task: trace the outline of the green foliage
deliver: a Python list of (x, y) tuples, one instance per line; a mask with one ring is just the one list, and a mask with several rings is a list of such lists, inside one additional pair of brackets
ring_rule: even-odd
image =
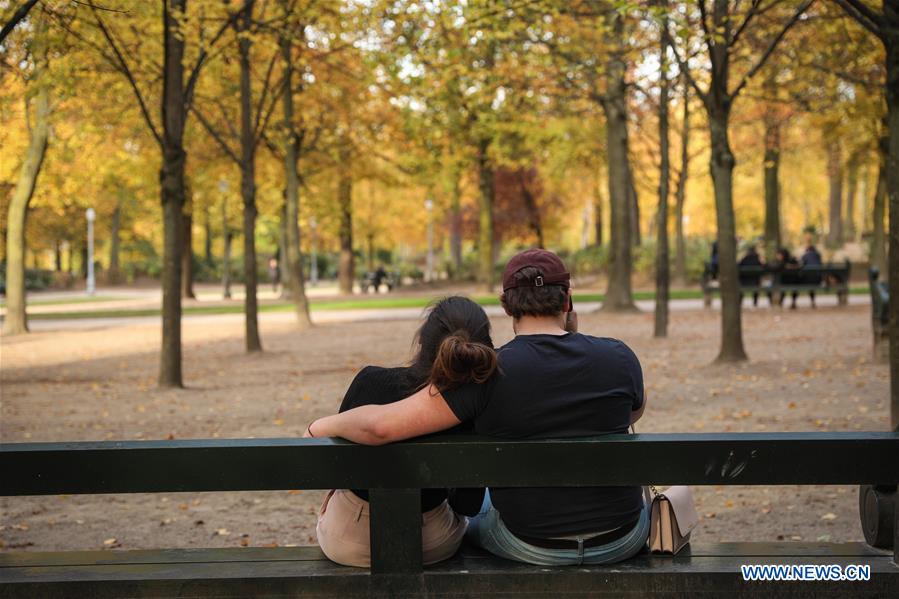
[[(53, 270), (25, 268), (25, 288), (28, 290), (42, 290), (55, 287), (55, 274)], [(6, 272), (6, 262), (0, 262), (0, 287), (5, 290)]]

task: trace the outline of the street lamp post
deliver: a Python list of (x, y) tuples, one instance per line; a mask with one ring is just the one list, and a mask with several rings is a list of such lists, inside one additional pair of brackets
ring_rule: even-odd
[(316, 231), (317, 223), (315, 217), (310, 217), (309, 221), (310, 235), (310, 243), (311, 249), (310, 256), (311, 260), (310, 277), (310, 281), (313, 286), (317, 284), (318, 280), (317, 247), (316, 249)]
[(429, 282), (433, 281), (434, 277), (434, 262), (433, 239), (433, 220), (432, 216), (433, 212), (433, 201), (430, 197), (425, 200), (425, 208), (427, 212), (427, 245), (426, 268), (426, 280)]
[(87, 224), (87, 277), (86, 290), (88, 295), (94, 295), (95, 291), (94, 256), (94, 223), (96, 216), (94, 208), (88, 208), (86, 212)]

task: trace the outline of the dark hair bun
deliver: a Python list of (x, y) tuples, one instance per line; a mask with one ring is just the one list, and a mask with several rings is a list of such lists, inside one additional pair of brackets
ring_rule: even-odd
[(469, 382), (483, 383), (494, 373), (497, 363), (496, 354), (493, 348), (482, 343), (471, 341), (468, 332), (464, 330), (458, 330), (444, 339), (440, 344), (430, 377), (430, 382), (440, 389), (452, 388)]

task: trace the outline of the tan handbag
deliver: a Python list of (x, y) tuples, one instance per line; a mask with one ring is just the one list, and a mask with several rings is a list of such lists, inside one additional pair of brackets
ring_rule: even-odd
[(676, 554), (689, 542), (691, 532), (698, 523), (698, 515), (696, 511), (692, 494), (688, 486), (671, 486), (662, 493), (658, 492), (654, 487), (650, 487), (653, 496), (651, 503), (651, 527), (649, 541), (649, 546), (652, 553)]

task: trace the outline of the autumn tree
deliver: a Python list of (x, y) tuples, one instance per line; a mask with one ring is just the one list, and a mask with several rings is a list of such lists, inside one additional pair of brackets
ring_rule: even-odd
[[(885, 89), (887, 108), (887, 134), (885, 191), (888, 199), (889, 221), (889, 264), (888, 273), (891, 297), (899, 297), (899, 218), (894, 217), (899, 214), (899, 4), (893, 0), (883, 0), (881, 11), (876, 10), (861, 0), (834, 0), (848, 15), (878, 38), (884, 47), (886, 68)], [(890, 351), (891, 397), (891, 426), (895, 429), (899, 428), (899, 301), (890, 303)]]
[(30, 63), (28, 86), (25, 111), (29, 111), (29, 105), (34, 107), (29, 143), (23, 160), (8, 209), (6, 237), (6, 287), (7, 311), (3, 326), (3, 334), (8, 335), (24, 333), (28, 331), (25, 295), (25, 227), (29, 207), (47, 150), (50, 125), (50, 89), (48, 67), (47, 15), (40, 15), (35, 18), (35, 27), (26, 55), (21, 57), (21, 62)]
[[(191, 108), (204, 128), (217, 143), (223, 152), (240, 170), (240, 186), (243, 209), (243, 251), (245, 296), (244, 303), (245, 347), (247, 352), (262, 351), (258, 320), (258, 269), (256, 249), (257, 191), (256, 168), (257, 151), (274, 112), (278, 99), (275, 66), (282, 50), (271, 39), (264, 49), (266, 53), (261, 76), (254, 72), (254, 43), (260, 40), (257, 18), (253, 15), (257, 4), (255, 0), (244, 0), (231, 18), (234, 36), (231, 40), (237, 56), (237, 119), (219, 94), (221, 89), (203, 95), (202, 101)], [(253, 94), (253, 76), (257, 76), (261, 83), (259, 93)], [(220, 118), (215, 124), (207, 113), (215, 108)], [(239, 129), (233, 126), (233, 120), (239, 121)], [(224, 71), (233, 76), (233, 68)]]
[[(128, 84), (149, 132), (159, 148), (161, 159), (159, 177), (164, 237), (162, 282), (163, 294), (162, 317), (162, 342), (158, 382), (161, 387), (183, 387), (181, 344), (183, 221), (186, 193), (185, 184), (186, 151), (184, 141), (188, 115), (194, 100), (194, 93), (201, 73), (212, 51), (232, 24), (228, 17), (196, 19), (188, 10), (188, 0), (161, 0), (161, 14), (148, 4), (123, 4), (124, 9), (106, 4), (101, 8), (89, 2), (78, 8), (84, 13), (80, 22), (93, 23), (94, 31), (69, 28), (86, 46), (96, 51)], [(151, 24), (161, 16), (161, 44), (145, 43), (144, 30), (158, 30)], [(161, 116), (153, 118), (150, 107), (153, 99), (159, 102)], [(197, 43), (188, 54), (188, 37)]]
[(632, 61), (630, 55), (631, 16), (617, 3), (594, 0), (581, 0), (561, 6), (553, 3), (538, 4), (529, 11), (540, 15), (529, 29), (530, 43), (545, 48), (557, 81), (555, 95), (563, 94), (587, 99), (600, 109), (605, 119), (605, 150), (607, 182), (610, 211), (610, 253), (608, 286), (602, 307), (603, 311), (626, 311), (635, 309), (632, 290), (632, 247), (639, 235), (639, 217), (637, 213), (637, 200), (630, 157), (628, 123), (628, 72)]
[[(305, 283), (300, 250), (299, 210), (300, 178), (298, 168), (299, 155), (303, 147), (303, 125), (298, 129), (296, 122), (296, 112), (294, 107), (295, 81), (294, 74), (295, 48), (296, 42), (305, 43), (305, 24), (297, 21), (293, 15), (297, 7), (296, 0), (282, 0), (280, 4), (285, 21), (278, 31), (278, 42), (282, 59), (283, 79), (281, 86), (283, 122), (282, 126), (285, 181), (284, 239), (282, 241), (286, 260), (287, 282), (290, 288), (290, 296), (295, 306), (298, 325), (302, 330), (312, 325), (305, 290)], [(304, 86), (301, 82), (299, 92)]]
[(661, 30), (659, 60), (659, 104), (658, 112), (659, 124), (659, 174), (657, 228), (656, 273), (656, 288), (654, 330), (654, 337), (667, 337), (669, 314), (670, 269), (668, 227), (668, 204), (670, 171), (669, 154), (669, 91), (670, 87), (668, 70), (669, 66), (669, 48), (667, 0), (658, 0), (659, 20)]
[[(712, 176), (716, 207), (722, 328), (721, 345), (717, 361), (728, 362), (747, 360), (743, 342), (739, 283), (737, 267), (735, 220), (733, 204), (733, 172), (736, 162), (730, 143), (729, 124), (733, 104), (753, 76), (759, 71), (789, 30), (798, 22), (808, 9), (812, 0), (805, 1), (796, 8), (778, 0), (763, 5), (760, 0), (753, 0), (744, 11), (738, 11), (735, 4), (727, 0), (698, 0), (696, 18), (702, 33), (700, 44), (704, 49), (704, 59), (710, 67), (707, 73), (708, 85), (704, 88), (701, 78), (695, 76), (682, 50), (678, 55), (679, 66), (702, 102), (707, 116), (711, 146), (710, 172)], [(748, 60), (741, 47), (743, 38), (753, 34), (768, 37), (769, 41), (764, 51)], [(731, 70), (741, 62), (746, 65), (735, 86), (731, 86)], [(790, 11), (784, 19), (783, 12)]]

